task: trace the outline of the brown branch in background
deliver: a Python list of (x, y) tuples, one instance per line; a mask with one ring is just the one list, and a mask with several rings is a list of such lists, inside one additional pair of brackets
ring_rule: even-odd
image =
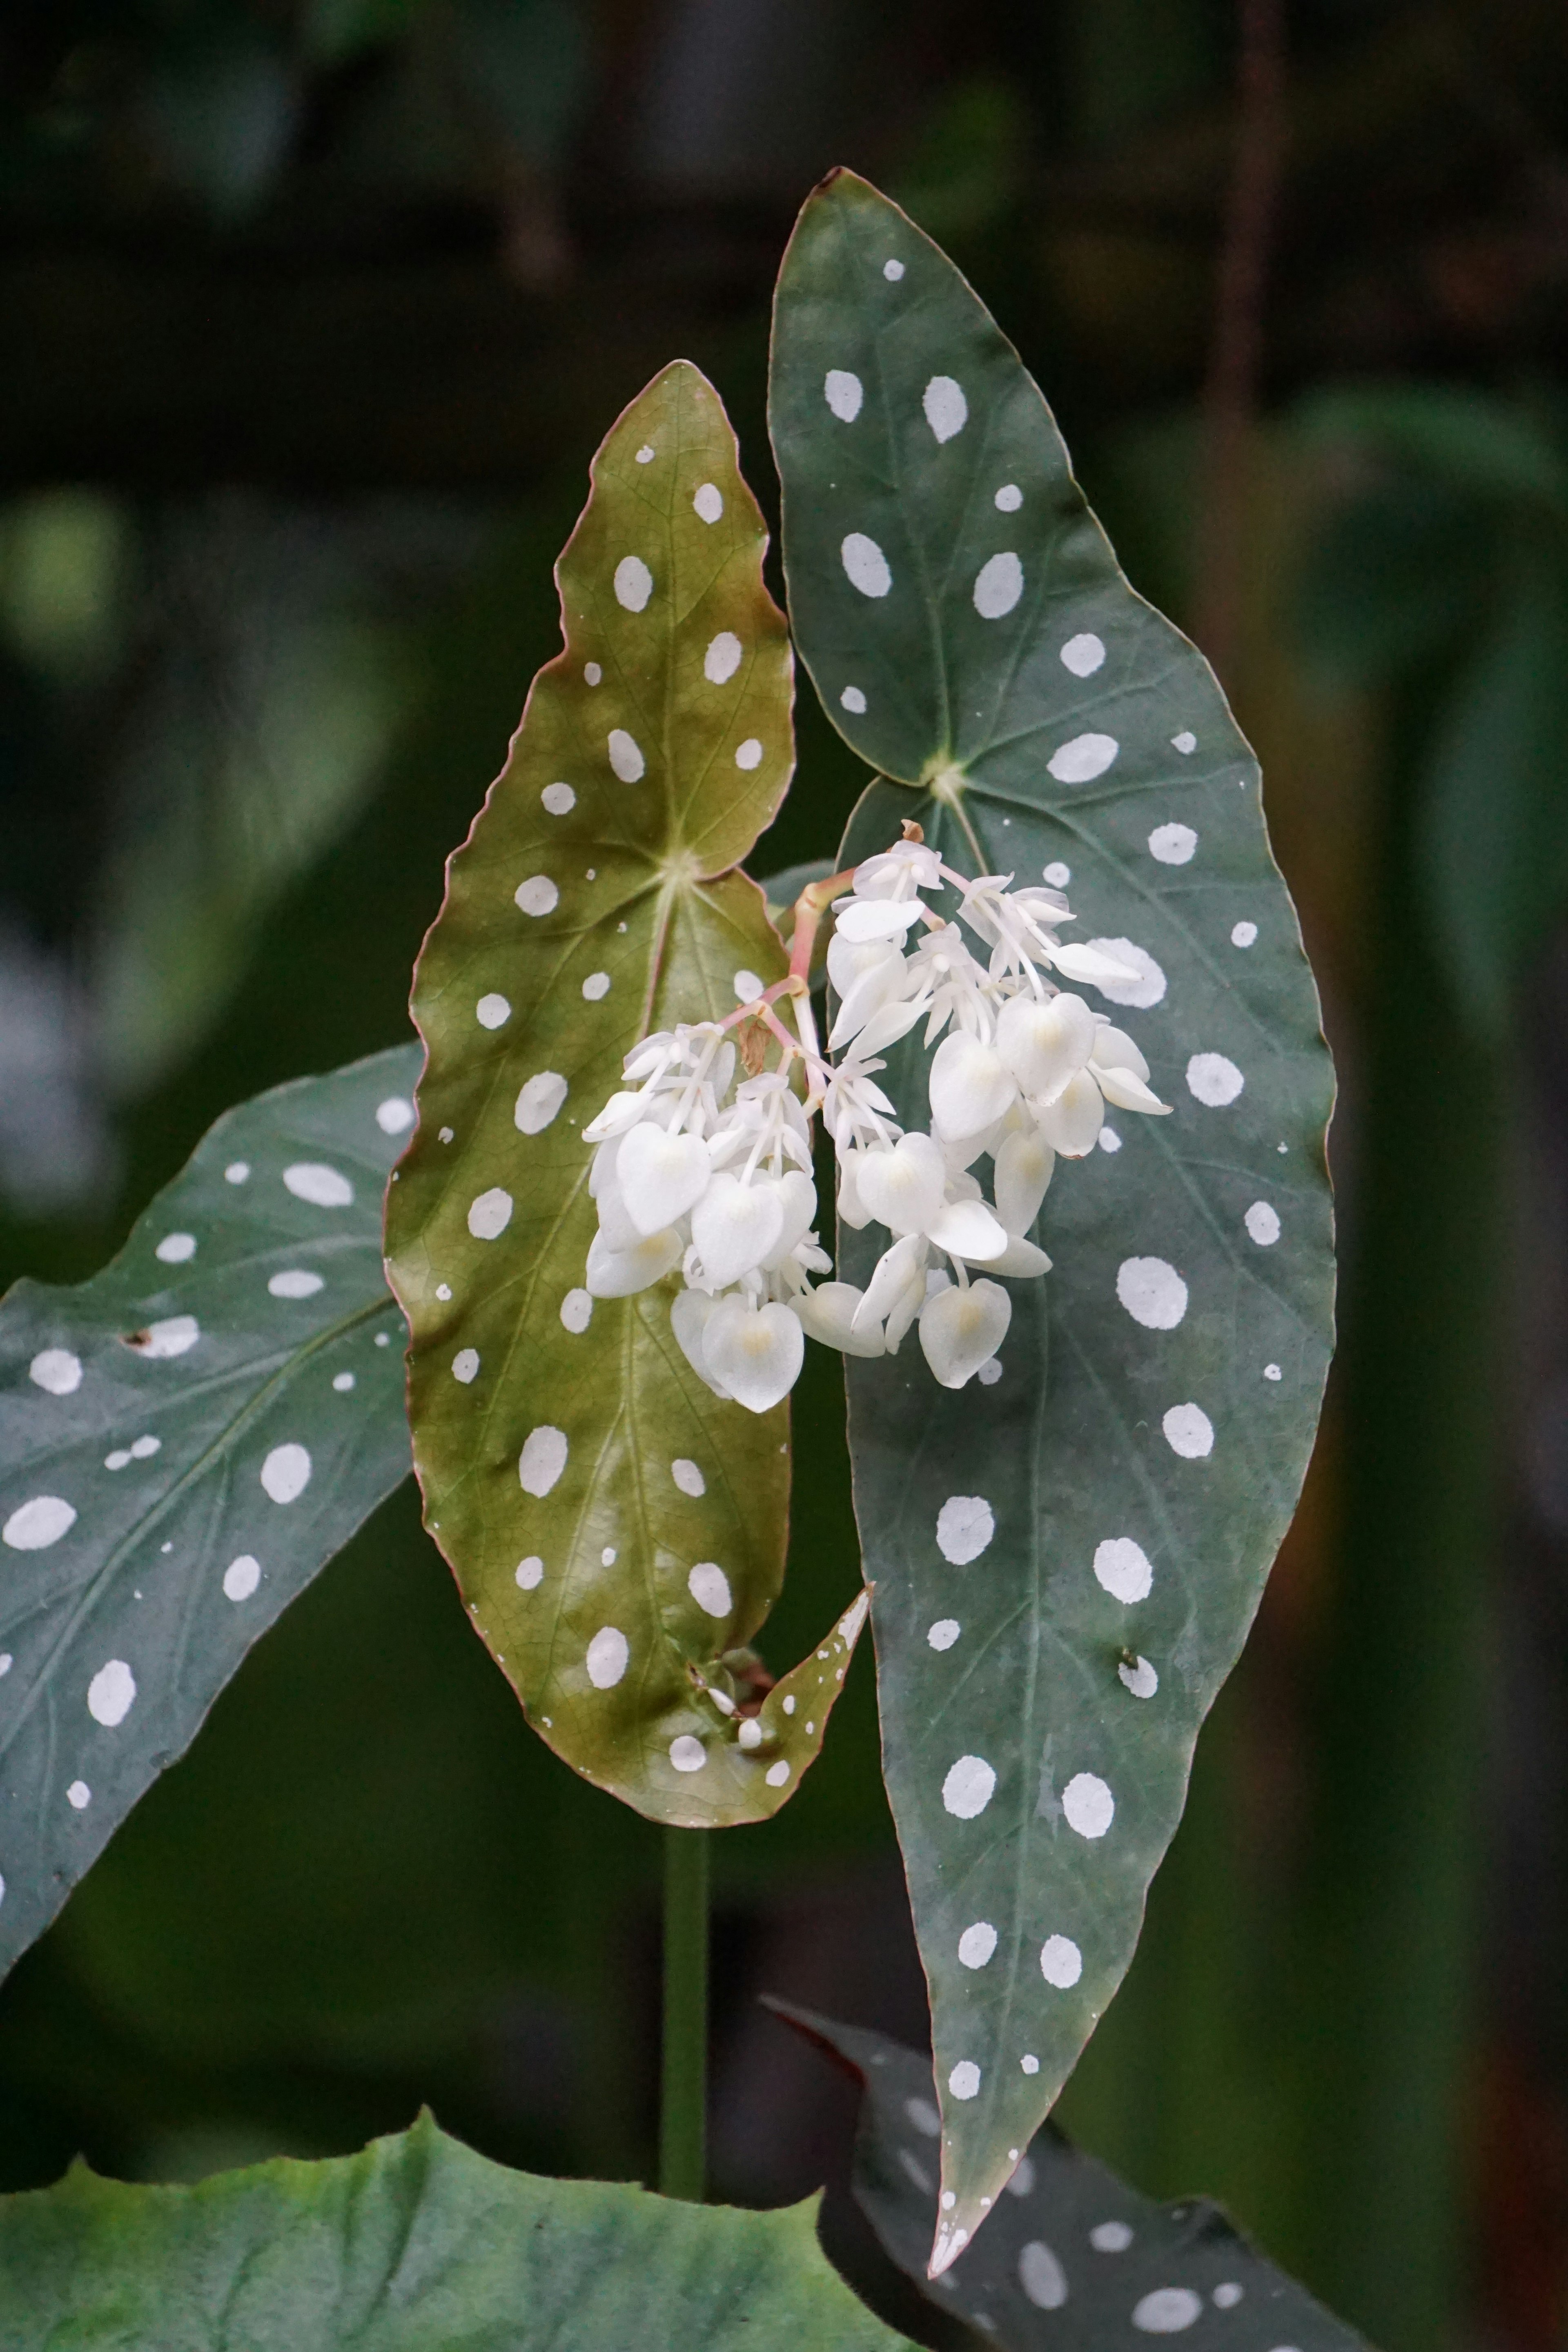
[(1240, 44), (1237, 147), (1223, 234), (1212, 351), (1203, 404), (1204, 456), (1195, 605), (1195, 636), (1224, 684), (1232, 681), (1237, 652), (1243, 593), (1245, 529), (1251, 432), (1257, 406), (1266, 273), (1281, 170), (1285, 52), (1284, 0), (1237, 0)]

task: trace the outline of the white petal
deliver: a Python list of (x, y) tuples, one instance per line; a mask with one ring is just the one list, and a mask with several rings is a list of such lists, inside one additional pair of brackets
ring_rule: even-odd
[(862, 1329), (886, 1319), (902, 1300), (907, 1290), (914, 1288), (917, 1303), (924, 1294), (924, 1271), (928, 1251), (923, 1237), (910, 1234), (894, 1242), (878, 1262), (855, 1319)]
[(1125, 1033), (1107, 1023), (1100, 1031), (1095, 1043), (1091, 1058), (1098, 1070), (1111, 1069), (1130, 1070), (1146, 1083), (1150, 1076), (1150, 1066), (1133, 1039)]
[(992, 1125), (1006, 1112), (1017, 1094), (1016, 1079), (996, 1051), (964, 1033), (953, 1033), (943, 1038), (933, 1057), (930, 1076), (930, 1096), (934, 1126), (944, 1137), (963, 1138)]
[(1014, 997), (1004, 1006), (997, 1024), (997, 1049), (1026, 1095), (1038, 1100), (1050, 1100), (1089, 1059), (1095, 1048), (1097, 1031), (1094, 1014), (1079, 996), (1066, 992), (1041, 1003), (1027, 997)]
[(926, 1229), (942, 1207), (947, 1173), (939, 1145), (929, 1136), (916, 1132), (903, 1137), (894, 1148), (864, 1151), (858, 1156), (857, 1186), (859, 1206), (896, 1235), (913, 1234)]
[(918, 899), (900, 901), (853, 898), (837, 902), (836, 916), (837, 934), (856, 943), (904, 939), (910, 925), (921, 917), (924, 908)]
[(872, 1013), (859, 1033), (858, 1050), (863, 1056), (879, 1054), (908, 1034), (927, 1009), (926, 1001), (917, 998), (910, 1002), (887, 1003)]
[(879, 1357), (886, 1351), (880, 1323), (869, 1322), (858, 1330), (853, 1328), (854, 1318), (863, 1301), (863, 1293), (853, 1285), (832, 1280), (797, 1297), (793, 1307), (807, 1335), (845, 1353), (859, 1357)]
[(1000, 1257), (1006, 1248), (1008, 1236), (994, 1214), (980, 1200), (962, 1200), (947, 1204), (927, 1229), (930, 1241), (951, 1255), (984, 1263)]
[(1025, 1235), (1037, 1215), (1054, 1170), (1056, 1153), (1036, 1130), (1009, 1134), (995, 1152), (994, 1190), (998, 1216), (1010, 1235)]
[(1012, 1304), (1007, 1293), (997, 1283), (982, 1279), (966, 1287), (950, 1286), (928, 1298), (920, 1314), (920, 1343), (933, 1373), (943, 1387), (960, 1389), (1000, 1348), (1011, 1320)]
[(900, 943), (896, 940), (878, 940), (859, 942), (839, 935), (836, 930), (828, 944), (826, 954), (827, 976), (841, 998), (847, 998), (859, 979), (877, 970), (898, 977), (905, 969)]
[(1049, 1270), (1052, 1263), (1047, 1255), (1026, 1238), (1010, 1234), (1005, 1251), (1000, 1257), (987, 1262), (989, 1273), (1016, 1278), (1029, 1278), (1042, 1275)]
[(646, 1120), (632, 1129), (622, 1140), (616, 1162), (616, 1178), (629, 1216), (641, 1232), (648, 1235), (669, 1225), (695, 1208), (713, 1177), (707, 1144), (698, 1136), (670, 1134)]
[(1122, 1109), (1153, 1115), (1165, 1115), (1173, 1108), (1165, 1104), (1131, 1071), (1124, 1067), (1096, 1071), (1105, 1100)]
[(581, 1130), (584, 1139), (594, 1143), (623, 1133), (639, 1119), (647, 1107), (645, 1099), (640, 1094), (629, 1091), (619, 1091), (612, 1095), (601, 1112)]
[(1097, 985), (1102, 982), (1123, 986), (1137, 982), (1142, 976), (1136, 969), (1087, 944), (1066, 944), (1054, 949), (1051, 961), (1055, 968), (1072, 980)]
[(778, 1189), (766, 1179), (748, 1185), (732, 1174), (714, 1174), (692, 1213), (692, 1241), (710, 1285), (723, 1289), (760, 1265), (778, 1242), (783, 1228), (784, 1202)]
[(776, 1184), (782, 1204), (783, 1222), (779, 1239), (763, 1262), (763, 1271), (775, 1271), (804, 1239), (816, 1219), (818, 1203), (814, 1181), (803, 1169), (790, 1169)]
[(1098, 1084), (1086, 1070), (1074, 1076), (1052, 1102), (1037, 1109), (1037, 1128), (1042, 1138), (1059, 1154), (1071, 1158), (1083, 1157), (1095, 1147), (1103, 1119), (1103, 1104)]
[(635, 1295), (662, 1278), (678, 1264), (683, 1252), (680, 1235), (673, 1227), (639, 1240), (631, 1249), (612, 1250), (602, 1234), (596, 1233), (588, 1251), (585, 1285), (592, 1297), (610, 1298)]
[(870, 1221), (871, 1213), (861, 1202), (858, 1186), (858, 1171), (865, 1157), (860, 1151), (847, 1151), (838, 1160), (837, 1212), (844, 1222), (854, 1229), (860, 1230)]
[(768, 1411), (788, 1393), (798, 1376), (804, 1356), (804, 1334), (799, 1318), (787, 1307), (775, 1303), (753, 1309), (738, 1297), (721, 1299), (710, 1317), (703, 1336), (703, 1354), (713, 1376), (723, 1382), (736, 1401), (757, 1414)]
[(671, 1301), (670, 1318), (673, 1334), (690, 1364), (706, 1384), (722, 1400), (730, 1401), (730, 1391), (712, 1374), (704, 1352), (705, 1328), (720, 1302), (708, 1294), (685, 1288)]

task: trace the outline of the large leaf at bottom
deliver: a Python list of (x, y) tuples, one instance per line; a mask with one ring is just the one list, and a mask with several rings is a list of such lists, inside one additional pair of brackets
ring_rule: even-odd
[[(1180, 2335), (1194, 2352), (1357, 2352), (1363, 2341), (1249, 2244), (1211, 2200), (1190, 2198), (1162, 2206), (1138, 2194), (1047, 2123), (1025, 2150), (986, 2232), (941, 2279), (934, 2297), (984, 2331), (1005, 2352), (1113, 2352), (1150, 2336)], [(921, 2282), (937, 2214), (937, 2189), (930, 2146), (940, 2127), (929, 2061), (889, 2038), (773, 2001), (776, 2011), (848, 2065), (865, 2085), (853, 2172), (853, 2189), (892, 2261)]]
[[(978, 2227), (1128, 1967), (1150, 1882), (1180, 1818), (1197, 1728), (1239, 1650), (1298, 1493), (1313, 1437), (1331, 1338), (1331, 1202), (1322, 1146), (1332, 1078), (1294, 910), (1268, 850), (1256, 764), (1201, 656), (1130, 588), (1081, 495), (1046, 402), (981, 303), (940, 251), (866, 184), (839, 173), (807, 204), (779, 280), (771, 413), (784, 491), (785, 558), (797, 642), (830, 711), (854, 746), (902, 784), (874, 784), (852, 821), (841, 864), (883, 848), (914, 818), (953, 868), (1067, 886), (1079, 919), (1069, 937), (1099, 939), (1139, 976), (1104, 992), (1147, 1053), (1169, 1118), (1109, 1114), (1098, 1151), (1058, 1168), (1039, 1226), (1056, 1270), (1012, 1286), (1013, 1318), (994, 1384), (939, 1389), (917, 1351), (848, 1365), (851, 1454), (878, 1654), (885, 1764), (931, 1999), (949, 2207), (933, 2256), (940, 2268)], [(928, 1124), (922, 1060), (911, 1044), (889, 1055), (891, 1088), (910, 1123)], [(841, 1233), (842, 1271), (864, 1282), (876, 1234)]]
[(168, 2352), (897, 2352), (903, 2340), (871, 2315), (829, 2266), (815, 2239), (815, 2202), (768, 2214), (683, 2205), (626, 2185), (551, 2180), (504, 2169), (442, 2134), (428, 2117), (353, 2157), (317, 2163), (279, 2160), (182, 2189), (103, 2181), (78, 2166), (54, 2189), (0, 2199), (0, 2338), (12, 2352), (123, 2352), (132, 2346)]
[(42, 1930), (152, 1780), (183, 1752), (247, 1651), (410, 1468), (401, 1373), (402, 1319), (385, 1286), (381, 1260), (382, 1201), (389, 1168), (410, 1122), (418, 1050), (411, 1045), (272, 1091), (225, 1115), (139, 1221), (117, 1259), (89, 1281), (69, 1290), (19, 1281), (0, 1305), (0, 1963), (6, 1967)]
[(629, 1299), (592, 1301), (583, 1284), (595, 1219), (581, 1130), (619, 1084), (624, 1054), (648, 1031), (724, 1015), (785, 966), (759, 888), (734, 867), (779, 804), (793, 765), (791, 660), (782, 618), (762, 583), (765, 534), (720, 402), (696, 369), (677, 362), (629, 406), (594, 459), (592, 496), (558, 567), (565, 649), (536, 677), (509, 761), (449, 871), (447, 898), (419, 960), (414, 1013), (428, 1049), (417, 1134), (388, 1209), (389, 1272), (413, 1327), (409, 1407), (428, 1527), (455, 1570), (475, 1622), (539, 1730), (576, 1769), (656, 1818), (698, 1827), (763, 1818), (788, 1799), (817, 1749), (862, 1610), (765, 1700), (760, 1746), (739, 1745), (736, 1677), (724, 1654), (752, 1642), (783, 1579), (788, 1494), (787, 1407), (757, 1417), (714, 1396), (691, 1370), (669, 1329), (670, 1282)]

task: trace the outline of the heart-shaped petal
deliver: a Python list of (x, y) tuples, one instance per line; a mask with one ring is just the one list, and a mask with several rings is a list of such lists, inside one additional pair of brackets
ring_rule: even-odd
[(920, 1234), (942, 1209), (947, 1173), (940, 1147), (931, 1137), (916, 1132), (904, 1136), (893, 1149), (865, 1150), (859, 1156), (856, 1180), (860, 1207), (896, 1235)]
[(1000, 1257), (1006, 1249), (1008, 1235), (990, 1209), (980, 1200), (960, 1200), (947, 1204), (928, 1229), (931, 1241), (939, 1248), (967, 1260), (987, 1262)]
[(739, 1297), (719, 1300), (708, 1318), (701, 1343), (709, 1377), (723, 1383), (736, 1401), (756, 1414), (767, 1412), (790, 1391), (799, 1373), (804, 1357), (804, 1333), (800, 1320), (788, 1307), (774, 1302), (754, 1309)]
[(1072, 1158), (1083, 1157), (1095, 1146), (1103, 1119), (1103, 1101), (1094, 1077), (1086, 1070), (1072, 1077), (1050, 1104), (1037, 1108), (1037, 1117), (1039, 1135), (1061, 1155)]
[(670, 1319), (673, 1334), (689, 1363), (713, 1392), (724, 1401), (731, 1401), (730, 1391), (714, 1376), (707, 1361), (704, 1347), (705, 1329), (720, 1301), (703, 1292), (683, 1288), (671, 1302)]
[(837, 1211), (842, 1220), (852, 1228), (859, 1231), (870, 1221), (871, 1212), (861, 1202), (858, 1175), (865, 1156), (858, 1150), (848, 1150), (838, 1159)]
[(966, 1033), (955, 1032), (943, 1038), (933, 1057), (930, 1076), (930, 1097), (934, 1124), (943, 1136), (955, 1139), (972, 1135), (992, 1125), (1005, 1113), (1017, 1095), (1016, 1080), (998, 1052)]
[(1147, 1082), (1151, 1075), (1149, 1064), (1134, 1040), (1124, 1032), (1107, 1023), (1100, 1028), (1091, 1058), (1098, 1069), (1130, 1069), (1141, 1079)]
[(855, 1319), (863, 1330), (894, 1314), (907, 1291), (913, 1291), (917, 1307), (924, 1293), (924, 1271), (929, 1249), (922, 1237), (910, 1234), (895, 1242), (879, 1259)]
[(994, 1190), (997, 1214), (1010, 1235), (1025, 1235), (1037, 1218), (1054, 1170), (1056, 1153), (1036, 1130), (1012, 1133), (1001, 1143), (995, 1153)]
[(983, 1279), (968, 1286), (945, 1287), (928, 1298), (920, 1314), (920, 1344), (939, 1383), (952, 1390), (962, 1388), (1001, 1346), (1011, 1320), (1012, 1304), (1007, 1293), (995, 1282)]
[(748, 1184), (731, 1173), (714, 1173), (692, 1213), (692, 1240), (710, 1285), (723, 1288), (761, 1265), (778, 1242), (784, 1223), (784, 1203), (781, 1187), (764, 1177)]
[[(876, 949), (875, 961), (853, 977), (849, 985), (840, 992), (842, 1000), (829, 1034), (829, 1045), (837, 1047), (857, 1034), (875, 1013), (907, 992), (912, 977), (902, 956), (894, 950)], [(863, 1047), (867, 1053), (876, 1048)]]
[(763, 1263), (763, 1271), (774, 1271), (801, 1242), (816, 1221), (818, 1206), (815, 1182), (803, 1170), (791, 1169), (778, 1181), (776, 1190), (783, 1204), (783, 1222), (779, 1237)]
[(1064, 992), (1046, 1001), (1016, 996), (1004, 1006), (997, 1024), (997, 1048), (1026, 1094), (1039, 1101), (1050, 1101), (1077, 1072), (1085, 1066), (1094, 1050), (1098, 1031), (1094, 1014), (1082, 998)]
[(793, 1307), (808, 1336), (846, 1354), (868, 1358), (882, 1356), (886, 1347), (880, 1324), (873, 1321), (855, 1329), (855, 1318), (863, 1301), (863, 1293), (854, 1285), (832, 1280), (797, 1297)]
[(633, 1296), (662, 1278), (679, 1262), (682, 1253), (681, 1237), (673, 1228), (667, 1228), (622, 1250), (612, 1249), (603, 1234), (595, 1234), (588, 1252), (585, 1284), (590, 1295), (600, 1299)]
[(621, 1141), (616, 1162), (616, 1177), (629, 1217), (642, 1234), (652, 1234), (692, 1211), (711, 1181), (711, 1163), (705, 1141), (696, 1136), (671, 1133), (645, 1121), (631, 1129)]

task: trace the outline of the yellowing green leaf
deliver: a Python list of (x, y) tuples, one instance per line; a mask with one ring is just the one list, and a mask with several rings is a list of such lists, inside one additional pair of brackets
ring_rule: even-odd
[(594, 462), (592, 496), (558, 568), (565, 649), (537, 676), (507, 765), (449, 870), (447, 898), (420, 958), (413, 1008), (428, 1052), (416, 1139), (394, 1189), (388, 1221), (389, 1273), (412, 1325), (411, 1417), (428, 1526), (455, 1570), (472, 1617), (541, 1732), (575, 1769), (658, 1820), (697, 1827), (764, 1818), (785, 1801), (817, 1749), (861, 1612), (765, 1701), (757, 1744), (742, 1746), (751, 1644), (777, 1593), (784, 1566), (789, 1469), (787, 1407), (756, 1416), (713, 1395), (690, 1369), (669, 1330), (671, 1280), (629, 1299), (590, 1299), (584, 1276), (595, 1220), (581, 1131), (620, 1083), (623, 1055), (650, 1031), (724, 1015), (785, 968), (760, 890), (735, 867), (779, 805), (793, 767), (792, 664), (784, 622), (762, 583), (765, 532), (717, 395), (683, 362), (666, 370), (616, 424)]

